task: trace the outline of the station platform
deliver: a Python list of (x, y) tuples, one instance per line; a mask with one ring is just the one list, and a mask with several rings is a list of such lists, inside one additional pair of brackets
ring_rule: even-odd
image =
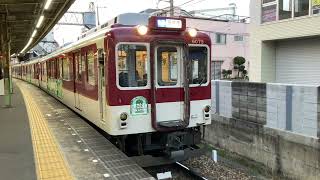
[(38, 88), (21, 80), (14, 80), (13, 108), (3, 108), (4, 97), (0, 97), (0, 169), (1, 179), (9, 180), (14, 179), (34, 180), (35, 179), (55, 179), (59, 180), (68, 179), (86, 179), (90, 180), (101, 179), (117, 179), (121, 180), (130, 179), (155, 179), (118, 149), (102, 135), (74, 112), (46, 93)]

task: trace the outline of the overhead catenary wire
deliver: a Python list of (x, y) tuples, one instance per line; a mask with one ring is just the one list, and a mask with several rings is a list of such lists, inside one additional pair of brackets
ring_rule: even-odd
[[(187, 6), (194, 5), (200, 3), (204, 1), (207, 1), (205, 0), (200, 0), (196, 2), (193, 1), (195, 1), (197, 0), (190, 0), (188, 1), (187, 1), (179, 5), (178, 5), (174, 7), (178, 7), (181, 8), (182, 6), (186, 7)], [(168, 6), (166, 7), (160, 9), (158, 9), (164, 13), (171, 11), (167, 9), (171, 7), (169, 6)], [(191, 3), (192, 3), (192, 4), (188, 4)], [(192, 1), (193, 2), (194, 2), (193, 4)]]

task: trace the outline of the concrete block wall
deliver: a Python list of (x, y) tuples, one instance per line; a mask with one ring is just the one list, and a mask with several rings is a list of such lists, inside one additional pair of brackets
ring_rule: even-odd
[(232, 103), (231, 95), (232, 91), (231, 86), (231, 81), (221, 81), (217, 80), (212, 82), (212, 111), (214, 114), (218, 114), (224, 117), (231, 118), (232, 116)]
[(284, 130), (286, 129), (286, 104), (287, 106), (286, 99), (286, 92), (287, 86), (278, 84), (267, 84), (267, 122), (266, 126), (273, 128)]
[(213, 113), (217, 115), (238, 120), (251, 122), (266, 126), (271, 128), (294, 132), (295, 133), (313, 137), (320, 137), (320, 98), (319, 87), (315, 86), (306, 86), (282, 84), (242, 82), (220, 81), (212, 81), (212, 105)]
[(266, 125), (266, 88), (265, 84), (261, 83), (238, 82), (232, 82), (232, 117), (235, 119), (239, 119), (239, 120), (252, 122), (264, 125), (265, 123)]
[(317, 137), (318, 125), (318, 105), (319, 107), (318, 100), (318, 87), (310, 86), (292, 86), (292, 121), (292, 131), (295, 132), (306, 135), (311, 136)]

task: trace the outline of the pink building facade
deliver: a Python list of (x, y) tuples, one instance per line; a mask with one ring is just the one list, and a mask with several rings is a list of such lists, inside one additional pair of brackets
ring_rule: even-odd
[(245, 67), (246, 65), (246, 69), (250, 74), (249, 45), (249, 35), (248, 28), (249, 24), (241, 22), (227, 21), (214, 20), (210, 19), (194, 18), (187, 17), (187, 27), (192, 27), (202, 31), (207, 32), (210, 36), (212, 40), (212, 50), (211, 54), (212, 66), (212, 79), (223, 79), (222, 72), (223, 69), (228, 70), (233, 70), (232, 78), (238, 73), (233, 69), (233, 58), (237, 56), (243, 56), (246, 60)]

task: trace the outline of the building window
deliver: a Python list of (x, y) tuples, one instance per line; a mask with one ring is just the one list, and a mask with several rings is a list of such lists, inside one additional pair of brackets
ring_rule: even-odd
[(318, 0), (312, 0), (312, 13), (315, 14), (320, 14), (320, 1)]
[(87, 53), (88, 71), (87, 78), (89, 84), (92, 85), (96, 85), (95, 77), (95, 73), (94, 58), (94, 53), (92, 50)]
[(70, 65), (69, 58), (65, 57), (64, 59), (63, 57), (63, 79), (68, 81), (69, 79), (70, 81)]
[(212, 73), (211, 78), (214, 80), (218, 80), (222, 79), (222, 67), (223, 61), (213, 61), (211, 64)]
[(124, 44), (122, 44), (118, 46), (117, 53), (117, 64), (118, 74), (119, 86), (122, 87), (143, 87), (147, 86), (148, 78), (148, 64), (147, 47), (144, 45)]
[(309, 15), (309, 0), (294, 0), (294, 17), (297, 17)]
[(292, 18), (292, 0), (279, 0), (279, 20), (287, 19)]
[(234, 41), (244, 41), (244, 37), (240, 35), (236, 35), (235, 37), (234, 35)]
[(276, 0), (264, 0), (262, 6), (261, 22), (263, 23), (275, 21), (277, 20), (277, 4)]
[(227, 35), (225, 34), (218, 33), (217, 35), (216, 33), (216, 43), (219, 44), (226, 44), (226, 39)]

